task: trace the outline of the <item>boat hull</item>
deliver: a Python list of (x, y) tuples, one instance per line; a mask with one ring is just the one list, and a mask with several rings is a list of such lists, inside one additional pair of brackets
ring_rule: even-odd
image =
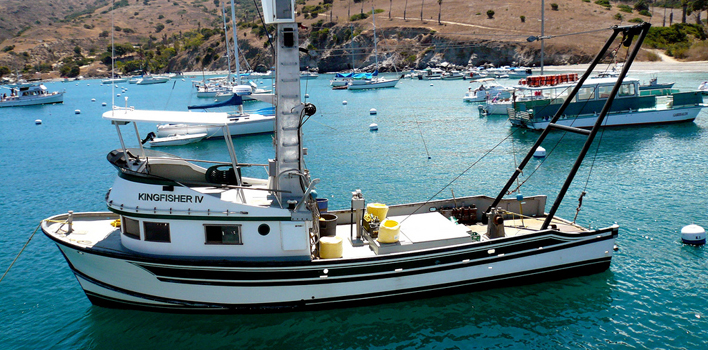
[(27, 106), (48, 104), (63, 103), (63, 92), (56, 92), (56, 93), (45, 95), (39, 96), (35, 96), (28, 98), (19, 97), (11, 98), (7, 98), (6, 100), (0, 101), (0, 107), (10, 107)]
[(180, 312), (268, 312), (295, 309), (316, 309), (371, 304), (463, 292), (470, 292), (496, 287), (511, 286), (602, 272), (609, 268), (617, 233), (617, 227), (571, 235), (548, 230), (521, 237), (510, 237), (419, 252), (385, 255), (367, 259), (341, 259), (304, 261), (285, 261), (265, 263), (221, 260), (209, 262), (153, 256), (141, 256), (129, 253), (99, 251), (59, 240), (45, 230), (45, 234), (56, 242), (91, 302), (100, 306)]
[(354, 81), (349, 83), (347, 87), (348, 90), (362, 90), (367, 89), (388, 88), (395, 87), (399, 80), (397, 78), (392, 80), (383, 80), (366, 82), (362, 82)]
[[(274, 116), (260, 116), (252, 115), (250, 116), (233, 118), (232, 122), (228, 124), (229, 131), (232, 136), (268, 133), (274, 132)], [(162, 125), (158, 126), (157, 137), (167, 137), (171, 135), (195, 134), (206, 133), (206, 139), (215, 138), (223, 138), (224, 134), (223, 129), (219, 126), (197, 125), (174, 124)]]
[[(696, 118), (703, 106), (695, 106), (690, 107), (661, 110), (638, 111), (608, 114), (602, 126), (621, 126), (653, 124), (675, 123), (692, 121)], [(556, 124), (581, 128), (591, 128), (597, 119), (597, 115), (582, 115), (577, 118), (559, 119)], [(549, 120), (541, 121), (532, 121), (527, 119), (515, 117), (517, 118), (509, 118), (512, 125), (525, 127), (530, 129), (541, 130), (546, 128), (549, 124)]]

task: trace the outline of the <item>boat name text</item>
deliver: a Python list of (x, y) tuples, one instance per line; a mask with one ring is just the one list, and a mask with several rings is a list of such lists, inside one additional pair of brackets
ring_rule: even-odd
[(167, 194), (144, 193), (138, 193), (138, 200), (145, 201), (168, 202), (193, 203), (201, 203), (205, 197), (201, 196), (183, 195)]

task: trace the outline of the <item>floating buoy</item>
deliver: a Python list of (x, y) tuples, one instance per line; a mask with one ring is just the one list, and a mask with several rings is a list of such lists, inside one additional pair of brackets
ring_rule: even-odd
[(375, 115), (377, 114), (377, 110), (375, 108), (371, 108), (370, 111), (370, 115)]
[(347, 101), (345, 99), (342, 103), (343, 105), (347, 105)]
[(77, 108), (74, 112), (76, 113), (74, 114), (79, 114), (82, 112), (78, 109)]
[(104, 103), (103, 101), (102, 106), (106, 106), (107, 105), (105, 101)]
[(377, 131), (378, 129), (378, 125), (375, 123), (371, 123), (369, 127), (370, 131)]
[(35, 119), (35, 123), (36, 125), (40, 125), (42, 124), (42, 120), (41, 119), (37, 119), (36, 121)]
[(683, 242), (687, 244), (701, 245), (706, 243), (706, 234), (705, 229), (700, 226), (693, 224), (685, 226), (681, 230), (681, 237)]
[(540, 158), (544, 158), (546, 155), (546, 151), (544, 147), (538, 146), (534, 152), (533, 155), (533, 157)]
[(120, 97), (121, 95), (122, 94), (117, 94), (117, 97)]
[(431, 83), (430, 86), (434, 86), (435, 85)]
[(93, 98), (92, 97), (91, 102), (95, 102), (96, 100), (97, 99)]
[(309, 94), (305, 94), (305, 98), (309, 98), (310, 97)]

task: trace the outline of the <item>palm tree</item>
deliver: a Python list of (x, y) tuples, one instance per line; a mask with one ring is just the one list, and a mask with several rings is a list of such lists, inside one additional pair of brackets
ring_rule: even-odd
[(421, 17), (421, 21), (423, 21), (423, 10), (424, 0), (423, 0), (421, 4), (421, 15), (420, 15)]
[(404, 7), (404, 22), (406, 19), (406, 14), (407, 4), (408, 0), (406, 0)]
[(389, 19), (391, 19), (391, 12), (392, 4), (392, 0), (390, 0), (389, 16)]
[(441, 24), (441, 9), (442, 1), (444, 0), (437, 0), (439, 6), (438, 23), (440, 26)]
[(680, 22), (685, 24), (686, 22), (687, 9), (689, 5), (689, 0), (681, 0), (682, 12), (682, 22)]

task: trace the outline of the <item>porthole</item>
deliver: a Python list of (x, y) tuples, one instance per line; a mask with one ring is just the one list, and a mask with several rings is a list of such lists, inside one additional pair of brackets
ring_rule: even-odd
[(258, 233), (263, 236), (265, 236), (269, 234), (270, 232), (270, 226), (266, 224), (260, 224), (258, 228)]

